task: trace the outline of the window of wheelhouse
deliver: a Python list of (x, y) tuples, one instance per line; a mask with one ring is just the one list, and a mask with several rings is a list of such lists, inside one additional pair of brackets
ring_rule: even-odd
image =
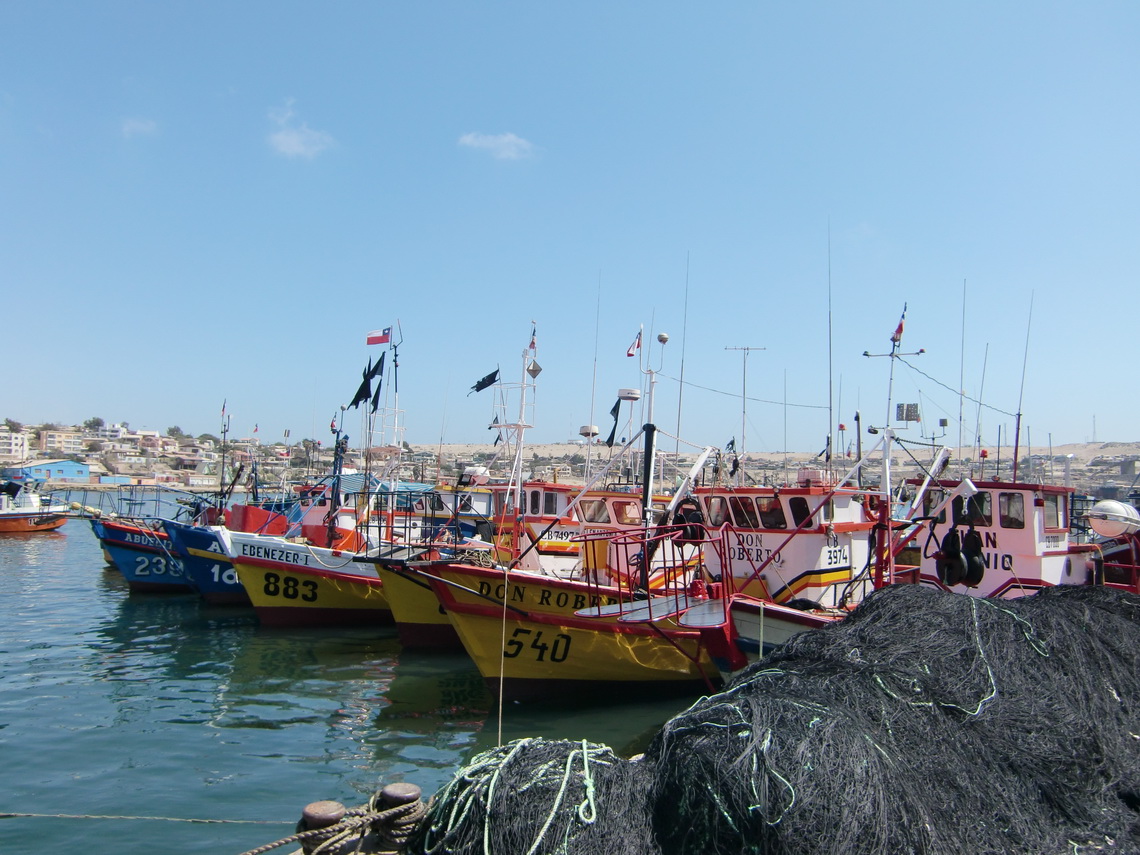
[(618, 499), (613, 502), (614, 515), (618, 524), (625, 525), (636, 525), (642, 522), (639, 503), (631, 500)]
[(583, 520), (590, 523), (608, 523), (611, 521), (606, 504), (603, 500), (582, 500), (578, 506), (580, 515)]
[(1000, 528), (1019, 529), (1024, 529), (1025, 525), (1024, 494), (1020, 493), (998, 492), (998, 519)]
[(1065, 518), (1064, 509), (1060, 497), (1056, 494), (1048, 494), (1043, 497), (1044, 525), (1045, 529), (1059, 529), (1065, 527)]
[(750, 496), (730, 496), (729, 503), (734, 522), (737, 527), (754, 529), (759, 527), (759, 520), (755, 507)]
[(766, 529), (787, 529), (787, 521), (779, 497), (774, 496), (766, 497), (756, 497), (756, 504), (762, 526)]
[(528, 513), (533, 516), (538, 516), (540, 513), (542, 492), (538, 490), (531, 490), (529, 493), (529, 509)]
[(992, 525), (992, 518), (991, 495), (988, 491), (980, 491), (974, 495), (967, 498), (961, 496), (954, 498), (953, 507), (955, 524), (963, 524), (987, 527)]
[(728, 508), (726, 499), (722, 496), (712, 496), (707, 499), (706, 504), (706, 515), (709, 526), (718, 527), (724, 524), (727, 518)]
[(543, 514), (550, 516), (556, 516), (560, 514), (559, 501), (560, 494), (554, 491), (545, 493), (543, 498), (544, 504)]
[[(939, 506), (945, 500), (946, 494), (942, 489), (934, 488), (927, 491), (923, 500), (923, 515), (927, 517), (932, 516), (933, 510)], [(946, 514), (944, 508), (937, 516), (936, 522), (943, 523), (946, 521)]]
[(804, 524), (810, 518), (811, 510), (807, 498), (803, 496), (794, 496), (789, 499), (789, 506), (792, 513), (794, 523), (797, 528)]

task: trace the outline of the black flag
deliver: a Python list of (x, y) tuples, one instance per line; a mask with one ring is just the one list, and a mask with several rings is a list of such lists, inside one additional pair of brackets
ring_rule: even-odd
[(370, 379), (374, 379), (378, 377), (382, 378), (384, 368), (384, 364), (386, 352), (383, 352), (375, 366), (371, 370), (368, 376)]
[(470, 394), (473, 392), (478, 392), (494, 384), (498, 379), (499, 369), (496, 370), (485, 376), (476, 382), (471, 388)]
[(725, 445), (724, 449), (725, 453), (735, 452), (735, 439), (734, 437)]
[[(499, 420), (497, 414), (488, 429), (491, 430), (498, 428), (499, 424)], [(502, 439), (502, 433), (500, 428), (492, 446), (496, 446)]]
[(377, 379), (377, 384), (371, 400), (370, 413), (375, 414), (378, 408), (383, 381), (384, 353), (382, 353), (379, 360), (376, 365), (372, 370), (370, 377)]
[(621, 399), (619, 398), (611, 409), (610, 414), (614, 421), (614, 423), (610, 433), (606, 441), (607, 446), (612, 448), (615, 440), (620, 408)]
[(363, 373), (363, 379), (349, 406), (356, 407), (360, 404), (368, 401), (371, 396), (371, 390), (372, 364), (370, 358), (368, 365)]

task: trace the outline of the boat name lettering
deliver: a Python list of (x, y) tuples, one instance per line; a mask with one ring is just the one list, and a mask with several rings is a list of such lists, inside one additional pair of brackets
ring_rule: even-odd
[(1064, 548), (1064, 535), (1045, 535), (1045, 549), (1059, 549)]
[[(501, 583), (493, 587), (489, 582), (484, 581), (480, 581), (478, 588), (479, 594), (484, 597), (492, 597), (502, 601), (504, 597), (505, 585)], [(510, 600), (516, 602), (521, 602), (525, 601), (526, 588), (524, 586), (514, 585), (511, 588), (511, 593)]]
[[(768, 560), (774, 550), (758, 547), (740, 545), (729, 547), (728, 556), (730, 561), (746, 561), (754, 564), (758, 564)], [(771, 563), (779, 566), (783, 564), (783, 555), (778, 553)]]
[(123, 533), (122, 537), (125, 542), (143, 545), (153, 545), (157, 539), (151, 536), (132, 533)]
[(999, 567), (1002, 571), (1009, 572), (1013, 572), (1014, 566), (1013, 555), (1008, 553), (984, 552), (982, 554), (984, 565), (986, 569), (995, 569)]
[[(564, 591), (553, 592), (549, 589), (542, 589), (539, 599), (539, 605), (554, 605), (559, 608), (568, 609), (575, 611), (589, 607), (596, 607), (600, 605), (602, 598), (598, 595), (587, 596), (580, 593), (571, 594)], [(606, 604), (616, 602), (615, 598), (605, 597)]]
[(298, 552), (278, 547), (270, 547), (253, 544), (242, 543), (242, 555), (259, 559), (284, 563), (309, 566), (308, 555)]
[[(609, 596), (593, 595), (588, 596), (582, 593), (561, 591), (555, 592), (548, 588), (541, 588), (536, 604), (542, 606), (553, 606), (574, 611), (588, 607), (592, 607), (617, 602), (615, 598)], [(493, 598), (502, 601), (504, 594), (504, 583), (493, 586), (489, 582), (481, 581), (478, 587), (478, 592), (481, 596)], [(526, 603), (526, 586), (511, 585), (510, 602)]]

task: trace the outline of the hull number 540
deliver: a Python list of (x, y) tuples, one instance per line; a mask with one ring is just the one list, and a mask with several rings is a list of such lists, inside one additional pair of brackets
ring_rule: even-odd
[(510, 639), (506, 641), (503, 655), (507, 658), (515, 658), (526, 652), (540, 662), (547, 661), (547, 656), (551, 662), (560, 663), (566, 660), (570, 650), (571, 638), (567, 635), (561, 633), (554, 635), (553, 641), (549, 643), (543, 640), (544, 634), (542, 630), (532, 630), (519, 627), (514, 630)]

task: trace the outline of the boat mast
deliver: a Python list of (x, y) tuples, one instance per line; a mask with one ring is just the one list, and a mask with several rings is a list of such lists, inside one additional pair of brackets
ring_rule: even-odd
[(1018, 479), (1018, 464), (1020, 428), (1022, 413), (1022, 407), (1029, 342), (1029, 333), (1032, 319), (1033, 297), (1031, 292), (1029, 312), (1023, 361), (1023, 368), (1019, 396), (1018, 409), (1015, 419), (1015, 433), (1012, 466), (1012, 481), (1016, 483)]
[[(736, 449), (739, 457), (743, 458), (746, 452), (747, 394), (747, 361), (750, 351), (767, 349), (762, 347), (736, 346), (726, 346), (725, 351), (742, 351), (742, 414), (741, 443)], [(738, 485), (743, 483), (743, 472), (738, 470), (737, 481)]]

